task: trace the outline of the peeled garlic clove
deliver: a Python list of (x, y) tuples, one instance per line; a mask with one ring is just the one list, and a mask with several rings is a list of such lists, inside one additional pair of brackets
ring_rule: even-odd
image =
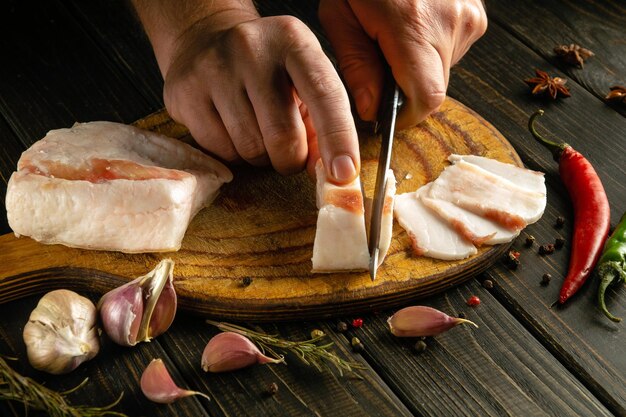
[(144, 371), (141, 377), (140, 384), (141, 389), (145, 396), (151, 401), (163, 404), (169, 404), (181, 398), (196, 395), (198, 395), (210, 400), (208, 396), (200, 392), (181, 389), (174, 382), (161, 359), (153, 359)]
[(436, 309), (425, 306), (411, 306), (400, 310), (388, 319), (388, 323), (392, 334), (399, 337), (417, 337), (434, 336), (444, 332), (457, 325), (464, 323), (468, 323), (478, 327), (476, 324), (468, 320), (450, 316)]
[(284, 358), (275, 359), (267, 356), (262, 353), (257, 346), (244, 336), (233, 332), (223, 332), (210, 339), (203, 352), (201, 364), (202, 368), (205, 372), (225, 372), (240, 369), (254, 364), (279, 363), (284, 362)]
[(63, 374), (72, 371), (82, 363), (95, 357), (100, 347), (96, 325), (97, 313), (94, 304), (88, 299), (68, 290), (55, 290), (44, 295), (40, 300), (37, 306), (31, 313), (28, 323), (24, 326), (23, 337), (26, 345), (29, 362), (36, 369), (54, 374)]
[(163, 333), (169, 328), (174, 319), (177, 307), (177, 298), (173, 284), (173, 272), (174, 262), (170, 259), (163, 260), (149, 273), (110, 291), (101, 298), (98, 307), (105, 332), (116, 343), (126, 346), (134, 346), (137, 342), (149, 341)]

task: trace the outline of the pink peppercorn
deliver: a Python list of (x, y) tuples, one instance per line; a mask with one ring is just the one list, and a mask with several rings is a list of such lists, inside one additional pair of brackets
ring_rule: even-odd
[(481, 302), (479, 298), (477, 296), (473, 295), (474, 296), (469, 297), (466, 303), (468, 304), (466, 305), (473, 307), (478, 306)]

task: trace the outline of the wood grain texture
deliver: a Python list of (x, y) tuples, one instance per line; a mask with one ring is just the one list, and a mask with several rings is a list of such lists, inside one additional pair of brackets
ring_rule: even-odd
[[(30, 377), (39, 382), (44, 381), (46, 386), (57, 391), (69, 390), (88, 378), (86, 385), (68, 397), (72, 404), (77, 405), (103, 406), (113, 403), (123, 392), (123, 396), (115, 411), (123, 410), (129, 416), (187, 416), (192, 417), (209, 415), (204, 408), (205, 400), (199, 400), (197, 396), (166, 406), (156, 404), (146, 399), (140, 389), (139, 383), (142, 372), (153, 358), (162, 358), (175, 381), (182, 386), (189, 384), (177, 369), (159, 343), (144, 343), (133, 348), (119, 347), (102, 336), (100, 353), (90, 361), (82, 364), (70, 374), (54, 376), (33, 369), (28, 363), (25, 346), (22, 337), (23, 328), (38, 301), (38, 297), (31, 297), (16, 303), (0, 305), (0, 317), (12, 317), (0, 323), (0, 354), (17, 358), (17, 361), (11, 361), (10, 365), (23, 375)], [(12, 404), (16, 416), (40, 415), (31, 411), (27, 412), (18, 404)], [(9, 404), (0, 401), (0, 415), (6, 416), (15, 415), (7, 410), (3, 415), (3, 408)], [(81, 292), (96, 304), (99, 297), (93, 294)]]
[[(566, 141), (585, 155), (594, 166), (603, 182), (611, 207), (611, 214), (614, 224), (626, 209), (626, 143), (621, 132), (626, 131), (626, 120), (577, 83), (572, 83), (572, 98), (548, 104), (530, 96), (523, 80), (532, 68), (540, 66), (562, 75), (497, 24), (491, 24), (486, 35), (472, 49), (460, 65), (453, 69), (449, 94), (475, 109), (510, 139), (526, 166), (546, 173), (548, 192), (548, 205), (542, 219), (524, 232), (534, 235), (537, 243), (531, 251), (523, 247), (523, 235), (512, 247), (522, 253), (522, 266), (513, 272), (498, 263), (485, 274), (498, 283), (497, 298), (572, 372), (616, 415), (626, 416), (626, 337), (622, 326), (609, 322), (594, 305), (597, 282), (593, 277), (564, 308), (549, 308), (557, 297), (569, 261), (569, 244), (549, 257), (537, 255), (538, 244), (553, 243), (560, 235), (570, 242), (572, 237), (573, 214), (570, 200), (559, 176), (558, 169), (549, 152), (533, 141), (527, 130), (528, 116), (541, 106), (547, 112), (539, 121), (540, 130), (550, 137)], [(625, 314), (623, 301), (626, 297), (626, 287), (611, 289), (609, 304), (616, 314)], [(542, 275), (547, 272), (554, 277), (548, 288), (539, 285)], [(566, 218), (566, 227), (554, 229), (555, 218), (560, 215)]]
[[(465, 260), (448, 262), (413, 256), (408, 235), (396, 224), (389, 252), (376, 281), (372, 282), (367, 272), (353, 273), (312, 274), (310, 261), (317, 217), (314, 185), (306, 175), (283, 177), (272, 171), (239, 169), (232, 184), (225, 185), (219, 198), (194, 219), (187, 232), (180, 252), (168, 254), (127, 254), (73, 249), (57, 245), (46, 246), (10, 235), (0, 237), (0, 301), (12, 300), (30, 290), (41, 290), (52, 285), (77, 285), (92, 286), (105, 283), (110, 274), (131, 278), (143, 274), (162, 257), (170, 257), (176, 262), (175, 283), (181, 308), (218, 317), (260, 321), (328, 317), (341, 313), (364, 312), (396, 305), (401, 302), (439, 292), (463, 281), (484, 270), (503, 255), (508, 245), (481, 248), (478, 254)], [(436, 177), (447, 164), (447, 156), (452, 153), (481, 155), (516, 164), (520, 163), (516, 153), (503, 136), (476, 114), (457, 102), (449, 99), (438, 112), (417, 128), (398, 132), (391, 166), (398, 179), (398, 193), (413, 191)], [(367, 195), (371, 196), (376, 174), (378, 146), (377, 138), (365, 136), (361, 138), (362, 180)], [(140, 122), (140, 126), (154, 129), (173, 137), (180, 137), (186, 133), (162, 112)], [(244, 287), (241, 280), (246, 276), (252, 279), (251, 285)], [(53, 284), (44, 278), (49, 274), (57, 281)], [(109, 287), (120, 284), (115, 279)]]
[[(603, 99), (611, 86), (618, 85), (626, 86), (626, 29), (626, 4), (619, 0), (598, 1), (594, 0), (575, 1), (557, 0), (543, 1), (539, 8), (537, 2), (529, 1), (512, 3), (500, 0), (486, 0), (487, 9), (490, 20), (497, 22), (552, 64), (556, 66), (576, 82), (583, 86), (597, 97)], [(593, 51), (595, 55), (586, 61), (582, 69), (562, 63), (552, 50), (556, 45), (576, 43)], [(626, 105), (615, 105), (614, 109), (626, 117)], [(537, 27), (549, 27), (551, 30), (537, 30)]]
[[(443, 334), (425, 339), (428, 348), (421, 354), (413, 350), (418, 338), (396, 338), (390, 334), (386, 321), (391, 312), (370, 316), (361, 329), (351, 329), (346, 338), (357, 336), (365, 345), (364, 359), (378, 372), (413, 413), (420, 416), (606, 416), (612, 415), (576, 378), (568, 373), (521, 325), (513, 316), (506, 312), (494, 297), (475, 280), (453, 289), (440, 296), (427, 299), (423, 304), (439, 309), (451, 315), (462, 313), (480, 327), (461, 325)], [(483, 301), (476, 307), (467, 307), (466, 300), (474, 294)]]

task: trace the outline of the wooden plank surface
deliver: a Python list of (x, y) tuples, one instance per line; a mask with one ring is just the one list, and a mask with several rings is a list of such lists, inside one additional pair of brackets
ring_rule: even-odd
[[(526, 48), (496, 23), (491, 25), (487, 34), (471, 51), (460, 66), (455, 69), (451, 78), (450, 95), (466, 103), (489, 120), (511, 140), (525, 164), (531, 168), (546, 172), (548, 191), (548, 207), (542, 219), (528, 228), (527, 233), (534, 235), (538, 244), (551, 243), (559, 236), (571, 240), (573, 218), (569, 198), (558, 175), (556, 164), (549, 153), (533, 140), (527, 131), (527, 121), (530, 114), (538, 107), (546, 108), (546, 115), (539, 120), (541, 129), (549, 135), (565, 140), (585, 155), (596, 168), (605, 186), (611, 205), (612, 218), (615, 223), (626, 209), (626, 187), (623, 182), (626, 166), (626, 144), (621, 133), (626, 127), (626, 120), (580, 85), (572, 83), (572, 98), (554, 103), (546, 103), (530, 97), (527, 86), (522, 81), (533, 68), (539, 65), (549, 68), (542, 58)], [(537, 244), (532, 251), (524, 250), (519, 238), (513, 248), (522, 251), (522, 267), (513, 273), (502, 266), (490, 269), (488, 275), (498, 282), (498, 298), (571, 370), (618, 415), (626, 415), (626, 391), (624, 387), (626, 371), (626, 350), (622, 326), (607, 321), (595, 307), (595, 293), (598, 283), (593, 279), (562, 309), (548, 308), (556, 299), (569, 260), (569, 244), (562, 250), (550, 256), (542, 257), (537, 254)], [(623, 286), (611, 291), (609, 302), (615, 313), (624, 315), (624, 306), (616, 300), (624, 300), (626, 292)], [(538, 284), (542, 275), (547, 272), (553, 275), (553, 281), (546, 289)], [(566, 227), (558, 230), (554, 228), (555, 218), (560, 215), (566, 218)]]
[[(626, 5), (623, 1), (615, 0), (600, 1), (594, 0), (573, 1), (555, 0), (543, 1), (539, 8), (536, 2), (528, 1), (511, 3), (487, 0), (487, 8), (490, 20), (499, 23), (517, 38), (527, 45), (549, 62), (564, 72), (567, 78), (571, 78), (600, 99), (605, 97), (611, 86), (619, 85), (626, 86), (626, 32)], [(557, 58), (553, 50), (557, 44), (578, 44), (593, 51), (595, 55), (587, 60), (582, 68), (565, 64)], [(614, 109), (626, 117), (626, 106), (615, 105)], [(549, 27), (551, 30), (537, 30), (538, 27)]]
[[(593, 307), (595, 286), (588, 284), (565, 310), (548, 310), (558, 291), (559, 278), (567, 264), (567, 250), (546, 258), (537, 256), (535, 250), (524, 250), (518, 241), (523, 256), (521, 268), (512, 272), (499, 263), (485, 275), (496, 282), (492, 298), (480, 293), (488, 317), (478, 309), (468, 311), (481, 321), (480, 338), (469, 343), (465, 328), (456, 329), (429, 344), (426, 362), (409, 351), (410, 344), (391, 339), (383, 325), (387, 314), (365, 316), (366, 327), (358, 335), (366, 344), (367, 353), (363, 356), (383, 382), (375, 386), (369, 379), (367, 401), (377, 393), (393, 391), (401, 406), (387, 393), (381, 411), (390, 409), (429, 413), (435, 411), (426, 402), (435, 392), (449, 400), (440, 406), (463, 415), (463, 406), (479, 414), (527, 416), (531, 413), (519, 406), (530, 397), (532, 410), (540, 409), (551, 415), (606, 415), (598, 400), (607, 405), (612, 414), (625, 415), (623, 387), (625, 339), (623, 329), (606, 321)], [(158, 104), (146, 100), (155, 91), (142, 93), (111, 75), (98, 73), (113, 66), (113, 73), (140, 74), (155, 63), (131, 59), (134, 41), (121, 30), (106, 28), (128, 20), (119, 3), (113, 3), (109, 12), (90, 17), (91, 2), (74, 2), (60, 13), (52, 7), (42, 7), (48, 18), (68, 27), (67, 35), (61, 30), (51, 31), (46, 19), (34, 17), (38, 24), (28, 27), (31, 16), (4, 18), (4, 50), (19, 62), (2, 73), (10, 85), (1, 84), (3, 91), (14, 90), (9, 96), (0, 95), (0, 110), (19, 139), (31, 143), (48, 129), (71, 124), (75, 117), (130, 121), (149, 113)], [(497, 127), (513, 143), (527, 166), (548, 171), (549, 207), (543, 220), (529, 230), (542, 242), (552, 241), (557, 233), (570, 237), (569, 227), (557, 231), (551, 226), (557, 214), (570, 216), (569, 203), (549, 155), (528, 136), (525, 126), (528, 115), (541, 103), (529, 97), (523, 81), (536, 65), (549, 69), (533, 40), (522, 44), (506, 33), (512, 30), (492, 19), (488, 34), (453, 71), (450, 95), (469, 105)], [(133, 349), (116, 350), (112, 357), (103, 355), (76, 374), (76, 382), (87, 374), (110, 386), (105, 395), (93, 385), (76, 398), (81, 403), (112, 399), (118, 391), (132, 385), (132, 378), (151, 355), (166, 355), (168, 362), (177, 365), (175, 379), (183, 384), (205, 383), (228, 396), (215, 407), (207, 403), (180, 404), (177, 415), (202, 415), (199, 406), (215, 415), (237, 415), (228, 407), (240, 407), (238, 400), (258, 415), (280, 415), (276, 410), (296, 410), (295, 415), (315, 415), (303, 405), (299, 392), (305, 392), (307, 404), (324, 415), (342, 382), (335, 385), (302, 367), (289, 383), (291, 390), (281, 384), (278, 397), (265, 398), (257, 389), (278, 378), (266, 368), (251, 368), (265, 379), (251, 381), (246, 372), (226, 376), (223, 386), (211, 378), (198, 382), (194, 380), (198, 350), (204, 341), (193, 338), (199, 321), (181, 314), (169, 334), (153, 343)], [(590, 157), (605, 182), (611, 200), (614, 222), (626, 207), (621, 179), (624, 175), (624, 123), (613, 117), (616, 111), (585, 92), (586, 83), (574, 87), (576, 97), (549, 105), (540, 125), (549, 133), (562, 136)], [(18, 51), (41, 48), (36, 44), (50, 33), (50, 43), (98, 45), (97, 50), (83, 49), (81, 58), (86, 64), (64, 68), (68, 81), (44, 64), (45, 71), (37, 71), (36, 54), (23, 57)], [(0, 352), (20, 350), (22, 322), (37, 301), (32, 297), (0, 306), (0, 315), (11, 318), (0, 323)], [(467, 294), (482, 291), (471, 282), (449, 293), (427, 300), (428, 304), (468, 312), (462, 301)], [(140, 407), (152, 407), (134, 390), (124, 404), (129, 415), (150, 414)], [(535, 15), (536, 32), (553, 36), (562, 30)], [(609, 45), (620, 40), (606, 36), (600, 24), (579, 33), (598, 35), (598, 43)], [(611, 292), (611, 306), (617, 314), (623, 314), (624, 287)], [(561, 18), (574, 22), (579, 18), (567, 2), (548, 2), (558, 7), (565, 5)], [(520, 329), (505, 309), (526, 329), (517, 347), (511, 340)], [(60, 388), (62, 379), (33, 373), (40, 380)], [(555, 279), (547, 288), (539, 285), (542, 273), (551, 271)], [(286, 335), (299, 335), (298, 329), (280, 323), (276, 328)], [(303, 323), (302, 329), (316, 327), (330, 328), (333, 321)], [(504, 10), (511, 2), (488, 0), (488, 7)], [(43, 50), (38, 53), (48, 64), (55, 56)], [(41, 3), (28, 1), (23, 7), (38, 11)], [(450, 360), (450, 352), (461, 355), (463, 365)], [(155, 413), (172, 412), (170, 407), (154, 406)], [(16, 74), (23, 73), (28, 68), (29, 81), (20, 81)], [(12, 27), (27, 24), (28, 36)], [(347, 415), (361, 415), (347, 407), (340, 406)], [(542, 10), (539, 2), (523, 2), (533, 8)], [(119, 109), (107, 103), (122, 97)], [(20, 368), (33, 375), (22, 357)], [(288, 1), (284, 7), (298, 8), (297, 1)], [(301, 7), (308, 13), (316, 8), (309, 3)], [(501, 321), (506, 328), (500, 331), (492, 321)], [(514, 395), (501, 394), (503, 386), (511, 389)], [(252, 384), (256, 391), (245, 394), (247, 384)], [(280, 370), (292, 375), (292, 364)], [(494, 386), (486, 382), (492, 376), (498, 381)], [(57, 47), (56, 54), (73, 53)], [(621, 19), (608, 13), (604, 20)], [(109, 365), (117, 360), (126, 361), (123, 365)], [(54, 82), (72, 87), (58, 89)], [(80, 38), (83, 33), (88, 33), (89, 42)], [(373, 414), (379, 409), (372, 399)], [(342, 403), (351, 397), (343, 392)], [(394, 360), (404, 366), (392, 368)], [(472, 354), (463, 356), (468, 345)], [(188, 351), (183, 347), (188, 343), (194, 346)], [(615, 72), (624, 75), (624, 66)], [(100, 84), (92, 80), (114, 81)], [(88, 103), (89, 93), (96, 99)], [(93, 36), (96, 29), (103, 37)], [(0, 412), (9, 411), (0, 404)]]

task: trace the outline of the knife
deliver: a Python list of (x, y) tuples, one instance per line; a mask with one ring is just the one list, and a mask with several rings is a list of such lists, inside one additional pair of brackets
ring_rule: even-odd
[(391, 155), (395, 129), (396, 118), (403, 101), (402, 93), (389, 70), (389, 76), (383, 92), (383, 96), (380, 105), (378, 115), (378, 121), (375, 128), (375, 133), (381, 135), (381, 146), (377, 171), (376, 182), (370, 221), (369, 249), (370, 255), (369, 271), (372, 281), (375, 280), (377, 271), (380, 246), (381, 223), (384, 205), (385, 192), (387, 181), (387, 172), (390, 166)]

